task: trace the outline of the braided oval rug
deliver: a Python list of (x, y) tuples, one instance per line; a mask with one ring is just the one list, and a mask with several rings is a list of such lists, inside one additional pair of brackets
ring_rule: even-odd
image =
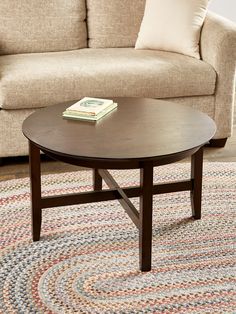
[[(235, 292), (235, 238), (236, 180), (236, 163), (204, 163), (202, 219), (198, 221), (191, 220), (191, 212), (189, 192), (181, 192), (154, 196), (153, 247), (152, 271), (145, 273), (139, 272), (138, 231), (117, 201), (105, 202), (48, 209), (43, 210), (41, 241), (33, 243), (31, 238), (29, 178), (0, 182), (0, 313), (89, 313), (96, 314), (131, 313), (236, 313)], [(43, 195), (72, 193), (91, 189), (92, 178), (90, 170), (42, 176)], [(190, 164), (181, 163), (155, 168), (155, 182), (170, 181), (189, 178)], [(139, 173), (135, 170), (111, 172), (122, 186), (136, 185), (139, 181)], [(133, 203), (138, 206), (138, 199), (132, 199)]]

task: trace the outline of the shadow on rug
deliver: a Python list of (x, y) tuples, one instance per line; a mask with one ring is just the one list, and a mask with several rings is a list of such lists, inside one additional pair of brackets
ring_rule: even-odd
[[(138, 231), (117, 201), (75, 206), (62, 207), (43, 210), (43, 221), (40, 241), (35, 243), (31, 241), (29, 179), (23, 179), (0, 182), (0, 247), (0, 313), (97, 313), (102, 314), (123, 313), (235, 313), (234, 275), (235, 257), (235, 227), (234, 212), (236, 208), (236, 163), (205, 163), (204, 168), (202, 220), (196, 221), (191, 220), (191, 212), (189, 192), (181, 192), (154, 196), (153, 248), (152, 271), (147, 273), (140, 273), (138, 262)], [(70, 193), (89, 190), (92, 182), (90, 170), (78, 172), (43, 176), (42, 181), (44, 195)], [(190, 164), (177, 164), (155, 168), (155, 182), (170, 181), (189, 178)], [(118, 182), (124, 186), (131, 186), (138, 183), (139, 176), (138, 171), (112, 171)], [(138, 199), (132, 199), (133, 203), (138, 206)]]

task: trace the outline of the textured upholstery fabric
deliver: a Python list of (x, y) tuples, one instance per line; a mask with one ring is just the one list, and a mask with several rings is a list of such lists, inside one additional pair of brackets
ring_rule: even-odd
[(28, 145), (27, 141), (22, 132), (22, 124), (26, 117), (27, 117), (35, 110), (29, 109), (25, 109), (21, 110), (0, 110), (0, 155), (1, 157), (18, 156), (28, 155)]
[[(9, 127), (0, 128), (0, 157), (15, 156), (22, 156), (28, 154), (28, 144), (26, 139), (23, 135), (21, 130), (21, 126), (25, 118), (35, 110), (29, 109), (23, 109), (21, 110), (0, 110), (0, 117), (1, 125), (7, 126)], [(214, 114), (214, 96), (202, 96), (200, 97), (171, 98), (166, 100), (176, 102), (196, 108), (206, 113), (213, 118)]]
[(206, 19), (202, 30), (201, 39), (201, 52), (203, 60), (212, 65), (217, 73), (217, 81), (215, 97), (215, 110), (214, 119), (218, 126), (216, 136), (219, 137), (227, 137), (231, 135), (233, 123), (233, 113), (235, 90), (236, 59), (236, 24), (229, 21), (213, 13), (209, 13)]
[(137, 38), (141, 22), (144, 14), (145, 0), (87, 0), (87, 15), (89, 46), (93, 48), (116, 47), (130, 47), (134, 46)]
[(0, 54), (12, 54), (28, 52), (62, 51), (76, 49), (87, 46), (87, 34), (85, 20), (86, 16), (85, 5), (85, 0), (13, 0), (0, 0)]
[(206, 15), (207, 10), (208, 0), (196, 0), (192, 1), (188, 0), (147, 0), (146, 2), (145, 11), (135, 48), (138, 49), (152, 49), (176, 52), (188, 55), (200, 59), (199, 48), (200, 31)]
[(168, 99), (166, 100), (173, 102), (188, 106), (200, 111), (204, 112), (212, 118), (214, 117), (215, 107), (214, 108), (215, 103), (215, 99), (214, 95), (210, 96), (202, 96), (184, 97), (180, 97)]
[(85, 96), (109, 97), (128, 96), (159, 98), (199, 95), (210, 95), (214, 93), (216, 76), (213, 68), (205, 62), (183, 55), (165, 52), (136, 50), (132, 48), (116, 48), (94, 49), (88, 48), (75, 51), (52, 53), (0, 56), (0, 70), (1, 74), (0, 91), (1, 107), (10, 109), (35, 108), (54, 104), (69, 100), (75, 100)]

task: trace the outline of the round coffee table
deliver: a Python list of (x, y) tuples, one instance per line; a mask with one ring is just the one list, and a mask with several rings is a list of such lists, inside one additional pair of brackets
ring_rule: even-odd
[[(205, 114), (181, 105), (160, 100), (133, 98), (117, 98), (113, 100), (118, 103), (118, 108), (97, 122), (88, 122), (62, 119), (62, 112), (73, 103), (66, 103), (48, 107), (38, 110), (26, 119), (23, 124), (23, 132), (29, 141), (32, 215), (32, 233), (33, 241), (38, 241), (40, 237), (42, 214), (42, 209), (52, 207), (103, 201), (117, 199), (123, 207), (139, 230), (140, 270), (149, 271), (151, 267), (152, 233), (152, 203), (153, 195), (157, 194), (190, 190), (193, 219), (201, 219), (202, 172), (203, 156), (203, 147), (214, 135), (216, 127), (212, 119)], [(70, 164), (87, 167), (93, 169), (93, 191), (75, 194), (45, 197), (41, 197), (41, 189), (40, 150), (53, 158)], [(175, 162), (191, 155), (191, 174), (189, 180), (160, 184), (153, 184), (153, 167)], [(107, 169), (140, 169), (140, 186), (121, 188), (114, 179)], [(136, 209), (129, 198), (140, 197), (140, 209)], [(106, 190), (102, 190), (102, 179), (110, 188)]]

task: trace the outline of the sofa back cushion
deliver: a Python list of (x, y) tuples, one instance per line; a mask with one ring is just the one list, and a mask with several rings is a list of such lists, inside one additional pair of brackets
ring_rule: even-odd
[(89, 40), (88, 45), (92, 48), (121, 47), (133, 47), (135, 44), (143, 17), (146, 0), (87, 0), (87, 16), (88, 36)]
[(0, 0), (0, 54), (10, 54), (36, 52), (60, 51), (77, 49), (87, 46), (86, 14), (85, 0), (18, 0), (14, 1), (10, 0)]

